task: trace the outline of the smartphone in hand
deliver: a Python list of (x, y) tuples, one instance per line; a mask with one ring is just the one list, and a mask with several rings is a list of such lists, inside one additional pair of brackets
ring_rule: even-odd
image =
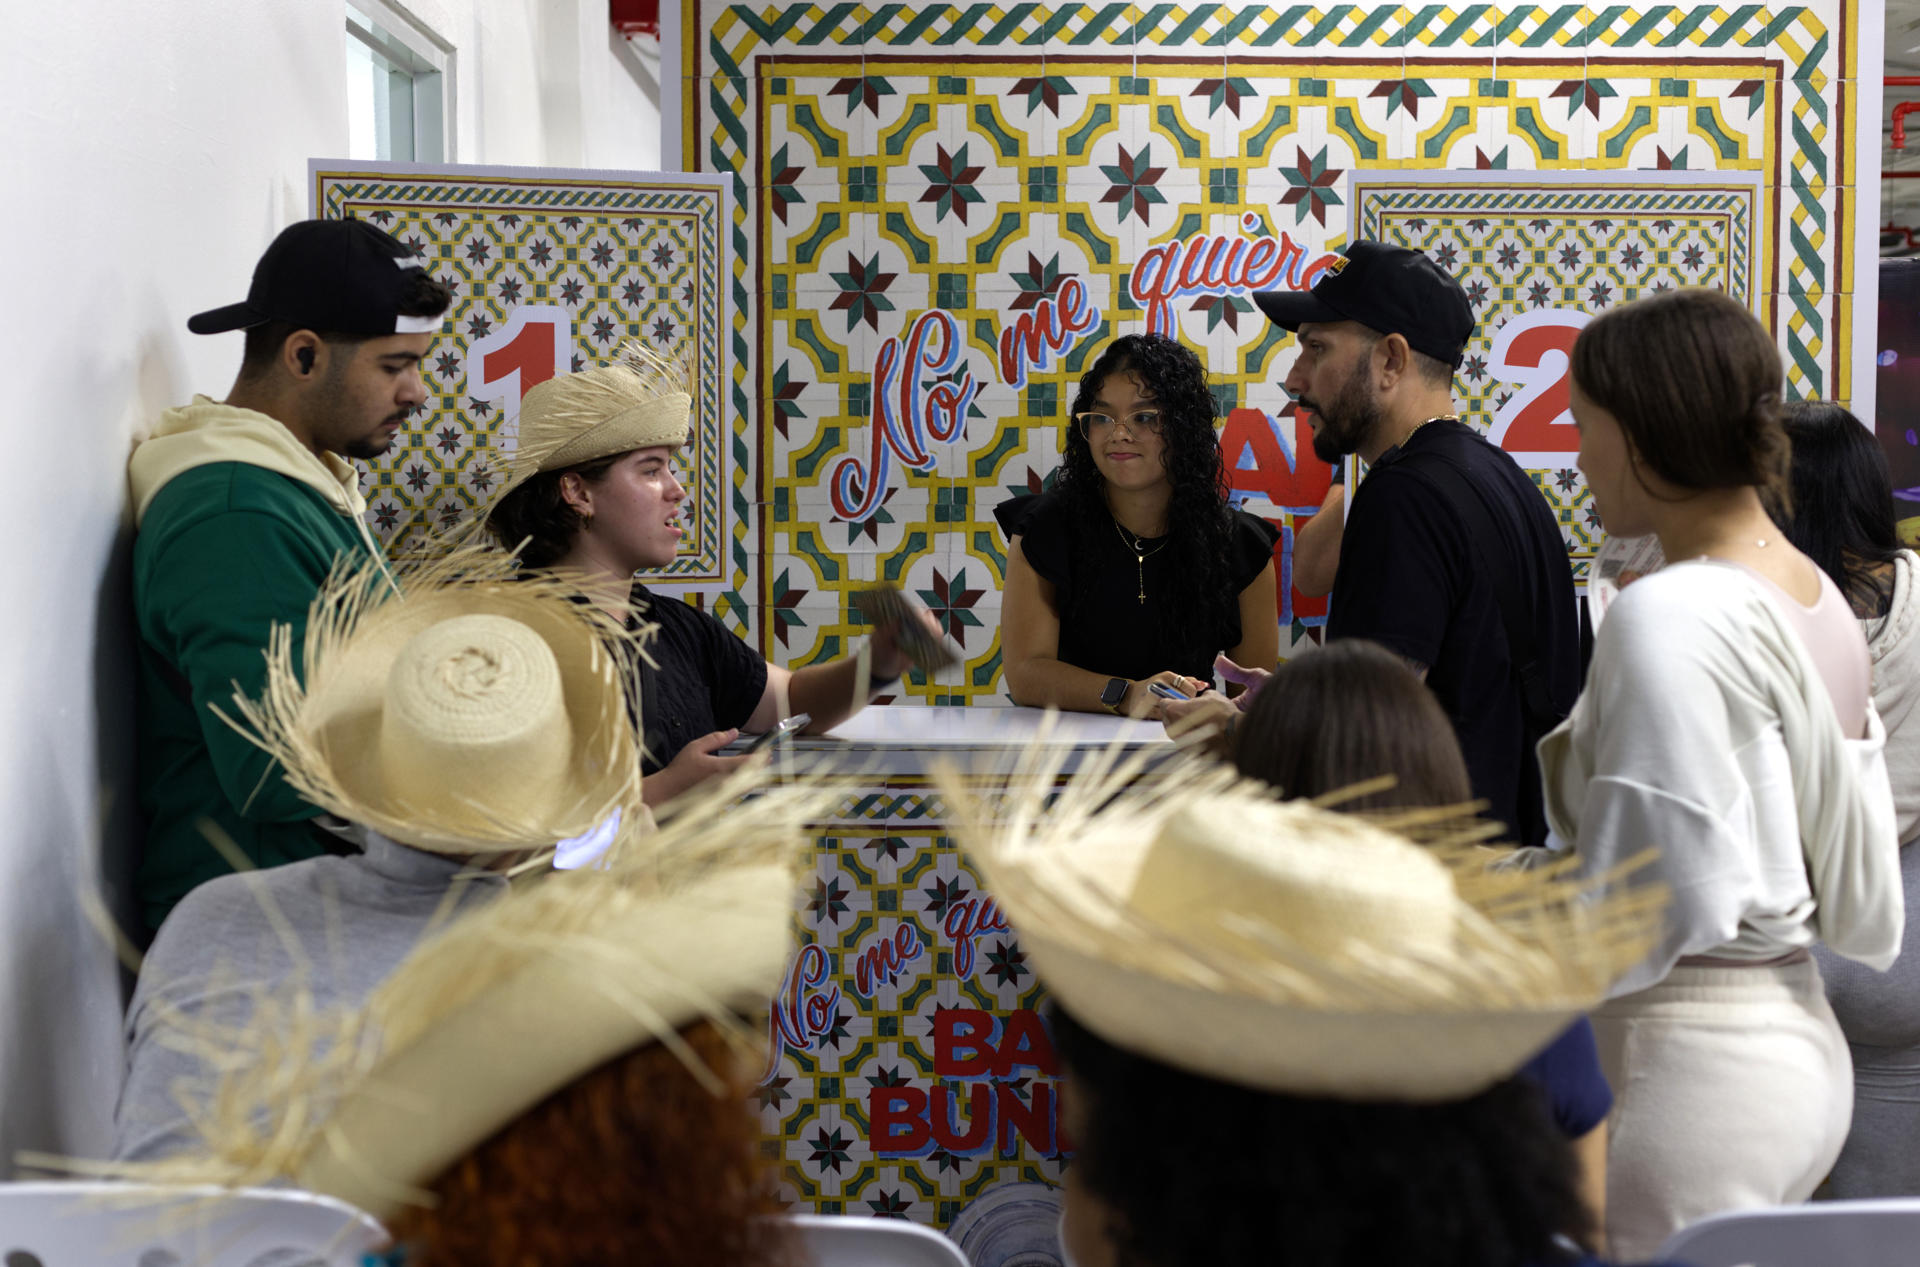
[(758, 751), (774, 741), (785, 737), (805, 727), (812, 720), (808, 713), (797, 713), (784, 719), (752, 740), (745, 749), (743, 755), (748, 755)]
[(858, 592), (853, 597), (853, 603), (867, 624), (874, 627), (893, 625), (898, 646), (917, 667), (930, 675), (960, 662), (961, 656), (938, 635), (926, 627), (917, 608), (912, 605), (897, 586), (884, 583)]

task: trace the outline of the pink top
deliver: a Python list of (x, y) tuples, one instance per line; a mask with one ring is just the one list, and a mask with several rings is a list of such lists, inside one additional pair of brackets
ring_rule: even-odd
[(1859, 620), (1827, 573), (1816, 568), (1821, 594), (1813, 606), (1805, 606), (1767, 576), (1748, 566), (1736, 563), (1737, 567), (1755, 577), (1808, 649), (1832, 700), (1843, 732), (1849, 739), (1865, 737), (1867, 708), (1871, 693), (1871, 661)]

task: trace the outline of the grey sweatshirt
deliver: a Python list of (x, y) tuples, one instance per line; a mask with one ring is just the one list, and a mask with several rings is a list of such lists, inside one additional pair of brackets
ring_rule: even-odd
[(366, 853), (349, 857), (326, 856), (247, 874), (227, 875), (194, 888), (166, 918), (145, 960), (126, 1020), (129, 1061), (115, 1120), (115, 1158), (145, 1162), (192, 1151), (202, 1144), (193, 1113), (209, 1102), (217, 1086), (220, 1059), (245, 1056), (229, 1037), (251, 1019), (261, 998), (283, 1007), (304, 988), (317, 1010), (359, 1006), (424, 937), (454, 915), (505, 891), (504, 877), (470, 869), (464, 860), (418, 851), (368, 831)]

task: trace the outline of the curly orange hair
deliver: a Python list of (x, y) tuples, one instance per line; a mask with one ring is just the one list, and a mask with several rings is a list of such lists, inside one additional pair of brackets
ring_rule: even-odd
[(662, 1044), (650, 1043), (598, 1068), (551, 1096), (482, 1144), (434, 1183), (435, 1207), (407, 1212), (393, 1225), (408, 1267), (595, 1267), (624, 1262), (672, 1263), (677, 1267), (776, 1267), (796, 1258), (783, 1224), (758, 1217), (781, 1209), (758, 1157), (759, 1130), (745, 1103), (746, 1089), (734, 1050), (713, 1023), (700, 1021), (680, 1033), (709, 1068), (732, 1076), (734, 1094), (716, 1098)]

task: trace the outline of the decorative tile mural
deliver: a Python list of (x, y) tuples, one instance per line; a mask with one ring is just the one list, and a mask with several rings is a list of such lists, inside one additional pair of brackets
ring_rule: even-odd
[[(1665, 285), (1720, 286), (1750, 305), (1777, 335), (1795, 396), (1852, 397), (1856, 172), (1879, 121), (1860, 119), (1853, 77), (1878, 70), (1855, 0), (1759, 5), (762, 4), (685, 0), (667, 11), (669, 155), (730, 180), (735, 364), (727, 398), (739, 516), (715, 610), (772, 659), (798, 665), (843, 654), (862, 632), (846, 595), (877, 578), (897, 581), (925, 601), (967, 657), (959, 670), (902, 684), (911, 702), (1003, 704), (997, 631), (1005, 545), (991, 514), (1002, 498), (1038, 489), (1054, 467), (1077, 379), (1110, 336), (1154, 328), (1199, 350), (1216, 381), (1232, 495), (1280, 525), (1282, 646), (1316, 638), (1327, 607), (1288, 585), (1293, 529), (1320, 506), (1331, 479), (1281, 388), (1294, 347), (1253, 308), (1253, 290), (1309, 286), (1330, 255), (1363, 234), (1426, 249), (1460, 276), (1482, 321), (1455, 388), (1464, 416), (1517, 453), (1556, 512), (1578, 569), (1596, 542), (1564, 411), (1564, 351), (1585, 316)], [(948, 1228), (983, 1264), (982, 1229), (1016, 1229), (1037, 1263), (1056, 1253), (1041, 1235), (1064, 1145), (1040, 1099), (1052, 1053), (1030, 1029), (1038, 999), (1021, 954), (921, 790), (879, 783), (824, 832), (800, 918), (803, 945), (776, 1016), (777, 1055), (760, 1095), (767, 1143), (790, 1201), (823, 1210), (900, 1215)]]
[[(1284, 529), (1278, 559), (1287, 578), (1292, 527), (1317, 507), (1329, 481), (1280, 387), (1294, 349), (1250, 304), (1255, 288), (1310, 285), (1318, 262), (1378, 221), (1400, 241), (1483, 252), (1479, 375), (1462, 375), (1459, 403), (1483, 428), (1538, 375), (1496, 376), (1493, 345), (1507, 317), (1539, 306), (1592, 312), (1658, 284), (1726, 284), (1777, 332), (1794, 395), (1851, 397), (1857, 67), (1877, 67), (1852, 0), (1776, 6), (1017, 4), (734, 5), (684, 0), (677, 13), (678, 137), (685, 164), (732, 180), (736, 362), (729, 411), (740, 449), (738, 551), (715, 609), (772, 658), (796, 665), (841, 654), (861, 632), (845, 596), (874, 578), (894, 579), (929, 603), (967, 655), (964, 668), (904, 688), (925, 702), (1003, 703), (996, 634), (1005, 545), (990, 512), (1004, 497), (1038, 487), (1058, 462), (1061, 430), (1077, 378), (1109, 336), (1150, 328), (1176, 333), (1203, 354), (1217, 383), (1234, 495)], [(1486, 215), (1394, 212), (1381, 180), (1443, 172), (1488, 199)], [(1561, 453), (1529, 467), (1560, 515), (1578, 566), (1592, 543), (1583, 486)], [(1316, 637), (1326, 604), (1281, 587), (1282, 640)], [(1581, 175), (1616, 181), (1613, 195), (1542, 191), (1539, 177)], [(1704, 178), (1745, 204), (1739, 215), (1692, 211)]]
[(1769, 299), (1757, 230), (1765, 189), (1753, 173), (1619, 173), (1511, 172), (1492, 180), (1484, 173), (1379, 172), (1356, 175), (1351, 184), (1360, 236), (1422, 249), (1461, 281), (1481, 323), (1455, 380), (1456, 404), (1527, 468), (1556, 513), (1580, 584), (1604, 534), (1575, 462), (1580, 440), (1564, 407), (1567, 358), (1580, 326), (1594, 313), (1653, 291), (1691, 285), (1725, 290), (1766, 317)]
[(691, 358), (697, 368), (691, 440), (685, 455), (692, 510), (678, 559), (658, 578), (682, 588), (720, 582), (750, 562), (731, 552), (746, 510), (735, 497), (737, 453), (725, 387), (733, 371), (725, 181), (711, 177), (315, 161), (309, 166), (315, 216), (364, 218), (411, 244), (455, 291), (454, 305), (422, 368), (431, 397), (388, 454), (370, 463), (364, 486), (372, 529), (387, 544), (400, 546), (469, 513), (496, 488), (515, 441), (520, 395), (541, 380), (608, 359), (621, 340), (638, 336), (662, 351)]
[(1016, 1235), (1041, 1257), (1016, 1261), (1050, 1262), (1066, 1146), (1060, 1135), (1054, 1053), (1039, 1013), (1042, 994), (1031, 968), (969, 863), (941, 831), (939, 802), (918, 778), (888, 778), (848, 802), (834, 822), (822, 824), (799, 914), (801, 948), (774, 1003), (770, 1065), (757, 1093), (767, 1152), (776, 1166), (782, 1195), (797, 1206), (823, 1212), (900, 1216), (948, 1229), (967, 1244), (967, 1224), (987, 1216), (1002, 1249)]

